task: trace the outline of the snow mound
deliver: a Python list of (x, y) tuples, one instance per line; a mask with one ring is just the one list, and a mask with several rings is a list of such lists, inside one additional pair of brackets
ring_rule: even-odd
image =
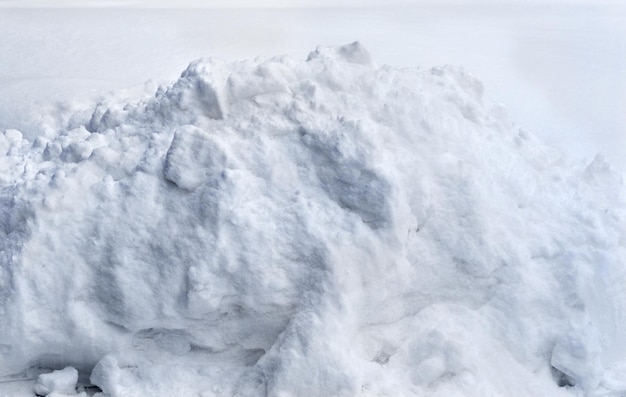
[(0, 135), (1, 165), (0, 193), (0, 376), (8, 377), (37, 368), (60, 369), (70, 365), (102, 390), (101, 396), (416, 396), (523, 396), (596, 395), (626, 390), (621, 361), (626, 355), (626, 260), (626, 240), (623, 185), (602, 158), (578, 170), (509, 121), (503, 108), (484, 101), (482, 84), (458, 68), (440, 67), (427, 70), (376, 67), (360, 43), (335, 48), (317, 48), (304, 63), (284, 57), (228, 63), (210, 58), (193, 62), (172, 86), (158, 89), (154, 97), (129, 104), (106, 101), (91, 111), (67, 116), (61, 129), (48, 128), (33, 142), (27, 142), (19, 131), (7, 130)]

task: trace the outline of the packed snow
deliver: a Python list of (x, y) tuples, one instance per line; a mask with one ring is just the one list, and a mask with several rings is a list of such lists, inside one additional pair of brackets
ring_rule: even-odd
[(11, 128), (0, 134), (0, 254), (0, 383), (33, 379), (35, 393), (50, 396), (94, 394), (101, 397), (152, 396), (594, 396), (626, 394), (626, 230), (623, 181), (602, 156), (580, 168), (510, 121), (503, 107), (483, 99), (483, 84), (458, 67), (421, 68), (377, 67), (366, 49), (357, 42), (339, 47), (319, 47), (304, 60), (281, 57), (229, 62), (209, 58), (192, 62), (176, 82), (130, 104), (112, 95), (93, 108), (49, 114), (34, 140)]
[[(67, 367), (61, 370), (56, 370), (51, 373), (46, 373), (39, 375), (37, 382), (34, 387), (34, 392), (38, 395), (50, 395), (54, 396), (71, 395), (76, 395), (76, 385), (78, 381), (78, 371), (72, 367)], [(84, 392), (80, 393), (85, 396)]]

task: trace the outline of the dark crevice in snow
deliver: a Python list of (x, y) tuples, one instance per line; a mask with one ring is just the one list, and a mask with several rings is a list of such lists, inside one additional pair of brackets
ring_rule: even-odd
[(570, 376), (558, 369), (553, 366), (551, 366), (551, 373), (553, 378), (559, 387), (571, 387), (576, 386), (576, 383), (574, 379)]

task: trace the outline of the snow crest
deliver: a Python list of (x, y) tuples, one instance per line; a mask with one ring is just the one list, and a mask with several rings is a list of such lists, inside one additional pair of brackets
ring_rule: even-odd
[(1, 162), (0, 185), (0, 376), (7, 377), (33, 369), (74, 367), (110, 397), (138, 395), (271, 396), (484, 396), (595, 395), (626, 390), (626, 379), (619, 369), (626, 354), (626, 273), (626, 240), (623, 185), (602, 158), (578, 170), (508, 120), (502, 107), (484, 101), (482, 84), (458, 68), (442, 67), (425, 70), (376, 67), (360, 43), (335, 48), (318, 48), (303, 62), (284, 57), (228, 63), (212, 59), (194, 61), (172, 86), (159, 88), (154, 97), (128, 104), (105, 101), (90, 112), (70, 115), (61, 129), (49, 129), (33, 142), (25, 141), (19, 131), (7, 130), (0, 135)]

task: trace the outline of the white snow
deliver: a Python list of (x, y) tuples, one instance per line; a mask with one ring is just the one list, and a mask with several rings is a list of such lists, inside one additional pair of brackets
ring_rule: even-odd
[[(582, 168), (565, 159), (509, 120), (503, 107), (483, 99), (483, 84), (461, 69), (448, 66), (425, 69), (376, 66), (364, 46), (354, 43), (340, 47), (319, 47), (303, 61), (285, 57), (230, 62), (210, 58), (192, 62), (176, 82), (137, 102), (109, 97), (90, 110), (56, 110), (34, 140), (11, 128), (0, 135), (2, 153), (0, 195), (0, 380), (20, 379), (35, 371), (74, 367), (81, 386), (94, 383), (104, 396), (415, 396), (594, 396), (626, 393), (625, 358), (626, 239), (623, 182), (601, 155)], [(56, 372), (38, 383), (62, 379)]]
[(78, 381), (78, 371), (72, 367), (67, 367), (61, 370), (56, 370), (50, 373), (44, 373), (39, 376), (37, 381), (33, 388), (35, 393), (40, 396), (56, 397), (75, 396), (86, 397), (86, 394), (83, 392), (79, 394), (76, 393), (76, 385)]

